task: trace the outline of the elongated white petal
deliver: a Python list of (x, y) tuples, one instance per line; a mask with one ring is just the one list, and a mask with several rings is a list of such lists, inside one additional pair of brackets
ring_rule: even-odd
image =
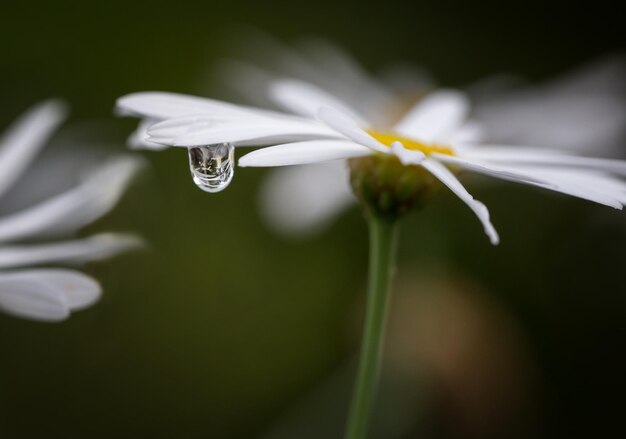
[(493, 245), (499, 244), (499, 237), (497, 232), (491, 223), (488, 209), (484, 204), (474, 199), (455, 176), (444, 165), (433, 159), (427, 158), (421, 162), (421, 165), (430, 172), (468, 205), (478, 218), (483, 225), (485, 232)]
[(0, 197), (15, 182), (57, 128), (65, 120), (67, 109), (61, 101), (51, 100), (37, 105), (22, 116), (7, 130), (0, 140)]
[(428, 95), (423, 99), (394, 127), (394, 131), (411, 138), (424, 142), (429, 143), (446, 138), (462, 125), (469, 109), (469, 101), (463, 93), (453, 90), (441, 90)]
[(626, 185), (618, 180), (612, 179), (608, 176), (594, 173), (568, 170), (564, 170), (559, 168), (550, 168), (521, 166), (517, 168), (521, 172), (531, 173), (537, 178), (543, 179), (546, 183), (546, 185), (532, 184), (543, 188), (608, 206), (616, 209), (621, 210), (626, 200)]
[(140, 116), (156, 120), (160, 120), (179, 117), (194, 114), (203, 114), (201, 113), (213, 114), (239, 112), (243, 110), (239, 106), (215, 100), (180, 94), (163, 92), (137, 92), (122, 97), (117, 100), (116, 105), (118, 111), (125, 115), (129, 115)]
[(72, 311), (85, 308), (96, 302), (101, 294), (101, 287), (94, 279), (78, 271), (63, 269), (30, 269), (0, 273), (0, 310), (21, 317), (35, 320), (50, 321), (58, 321), (66, 319)]
[(87, 176), (86, 180), (78, 186), (27, 209), (18, 212), (0, 219), (0, 242), (14, 241), (25, 237), (44, 236), (52, 236), (74, 231), (91, 222), (110, 211), (121, 197), (126, 186), (141, 165), (141, 161), (135, 157), (125, 156), (114, 159), (105, 164)]
[(337, 133), (316, 121), (299, 118), (273, 118), (243, 115), (232, 116), (210, 117), (199, 115), (193, 115), (180, 118), (169, 119), (151, 126), (148, 131), (148, 141), (175, 146), (187, 147), (223, 143), (234, 143), (238, 146), (272, 144), (319, 138), (325, 138), (340, 137)]
[(355, 202), (349, 183), (349, 173), (345, 161), (333, 161), (328, 163), (300, 166), (287, 167), (273, 170), (264, 181), (259, 195), (260, 211), (262, 216), (271, 228), (278, 233), (291, 236), (310, 236), (325, 230), (340, 213)]
[(328, 107), (335, 108), (349, 115), (354, 119), (363, 124), (362, 118), (345, 104), (332, 95), (312, 84), (302, 81), (290, 79), (280, 79), (271, 84), (270, 89), (270, 95), (273, 101), (285, 109), (305, 117), (315, 118), (319, 109), (323, 107)]
[(268, 110), (242, 106), (217, 100), (167, 92), (139, 92), (124, 96), (118, 99), (116, 105), (118, 111), (123, 115), (138, 116), (151, 119), (160, 120), (200, 114), (207, 116), (234, 116), (244, 114), (254, 114), (281, 117), (286, 117), (282, 114)]
[(390, 149), (367, 133), (357, 122), (349, 116), (331, 107), (323, 107), (319, 109), (317, 118), (330, 127), (346, 137), (377, 152), (390, 154)]
[(567, 155), (571, 155), (571, 152), (555, 149), (538, 147), (524, 146), (502, 146), (492, 145), (486, 146), (481, 145), (479, 146), (472, 146), (465, 149), (462, 156), (471, 159), (494, 161), (494, 162), (510, 160), (515, 161), (523, 161), (545, 156), (559, 157), (563, 157)]
[(104, 259), (119, 253), (141, 246), (143, 241), (132, 235), (112, 233), (103, 233), (86, 238), (47, 244), (37, 244), (4, 246), (0, 247), (0, 269), (48, 263), (79, 263)]
[(455, 156), (433, 153), (432, 156), (442, 162), (475, 172), (506, 180), (530, 184), (534, 183), (541, 184), (546, 182), (529, 174), (521, 170), (482, 160), (475, 160), (464, 157)]
[(542, 152), (541, 150), (530, 151), (526, 151), (522, 148), (510, 147), (508, 148), (502, 147), (490, 152), (490, 147), (486, 145), (480, 148), (468, 152), (468, 156), (500, 163), (517, 164), (536, 166), (547, 166), (553, 168), (574, 168), (606, 172), (626, 176), (626, 161), (621, 160), (585, 157), (564, 154)]
[(308, 164), (355, 157), (360, 157), (369, 155), (373, 152), (368, 148), (349, 141), (335, 140), (316, 140), (291, 143), (258, 149), (240, 158), (238, 164), (243, 167), (249, 166), (262, 167)]
[[(471, 160), (465, 158), (434, 154), (437, 159), (443, 162), (463, 168), (475, 172), (509, 181), (535, 186), (585, 199), (619, 209), (621, 208), (621, 204), (615, 197), (598, 193), (596, 190), (584, 188), (580, 184), (576, 184), (571, 178), (567, 179), (560, 178), (559, 169), (549, 172), (544, 168), (495, 164), (487, 161)], [(582, 172), (581, 177), (589, 173)]]

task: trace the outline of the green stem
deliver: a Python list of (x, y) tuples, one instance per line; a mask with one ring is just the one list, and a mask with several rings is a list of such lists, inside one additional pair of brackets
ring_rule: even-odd
[(366, 439), (368, 422), (375, 398), (379, 374), (389, 296), (391, 272), (394, 261), (395, 249), (396, 221), (387, 217), (381, 217), (371, 213), (368, 217), (370, 244), (368, 286), (363, 336), (356, 381), (351, 403), (345, 439)]

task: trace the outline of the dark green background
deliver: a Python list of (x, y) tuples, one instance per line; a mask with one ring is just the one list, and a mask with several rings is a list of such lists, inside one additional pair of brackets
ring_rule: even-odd
[[(184, 154), (172, 150), (143, 154), (151, 164), (114, 212), (85, 231), (121, 230), (138, 232), (151, 244), (148, 249), (86, 267), (106, 288), (101, 303), (61, 324), (34, 323), (0, 315), (0, 438), (210, 437), (215, 438), (258, 438), (298, 400), (349, 359), (357, 348), (354, 313), (364, 285), (367, 246), (365, 225), (356, 209), (343, 216), (329, 232), (312, 241), (286, 241), (269, 233), (256, 213), (256, 192), (265, 170), (240, 169), (230, 189), (214, 196), (200, 192), (191, 183)], [(114, 143), (120, 152), (134, 122), (112, 117), (114, 99), (128, 92), (153, 89), (193, 93), (205, 91), (211, 64), (222, 51), (232, 25), (254, 25), (287, 42), (300, 36), (318, 35), (337, 41), (371, 69), (402, 58), (429, 68), (442, 85), (463, 85), (496, 72), (515, 72), (537, 81), (622, 48), (622, 18), (604, 2), (578, 4), (515, 1), (351, 3), (325, 0), (310, 2), (235, 1), (209, 2), (11, 2), (0, 13), (0, 126), (5, 126), (26, 107), (50, 95), (66, 98), (74, 109), (67, 129), (100, 121), (84, 138)], [(497, 186), (477, 185), (473, 192), (489, 206), (504, 243), (493, 249), (466, 208), (445, 192), (421, 214), (405, 219), (400, 248), (400, 273), (420, 273), (439, 266), (475, 279), (511, 314), (527, 338), (537, 371), (532, 437), (600, 437), (623, 425), (626, 359), (626, 293), (624, 286), (626, 219), (623, 214), (584, 202), (505, 184)], [(457, 437), (436, 426), (452, 422), (441, 415), (424, 422), (431, 427), (419, 437)], [(310, 422), (323, 422), (313, 414)]]

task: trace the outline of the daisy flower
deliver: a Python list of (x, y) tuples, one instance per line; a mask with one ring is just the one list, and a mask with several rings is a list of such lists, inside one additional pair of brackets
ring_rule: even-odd
[[(461, 91), (441, 90), (428, 94), (398, 121), (390, 125), (373, 121), (336, 95), (326, 92), (313, 84), (298, 80), (278, 80), (271, 84), (271, 98), (293, 114), (236, 105), (220, 101), (167, 93), (152, 92), (132, 94), (118, 99), (118, 107), (123, 113), (142, 117), (139, 141), (146, 147), (157, 145), (180, 147), (188, 149), (194, 182), (201, 186), (211, 185), (215, 177), (227, 185), (233, 173), (223, 173), (222, 161), (231, 164), (234, 147), (264, 146), (239, 158), (239, 165), (267, 167), (299, 165), (317, 165), (329, 162), (348, 166), (351, 186), (366, 211), (370, 236), (368, 291), (362, 345), (356, 381), (346, 431), (346, 439), (365, 439), (375, 394), (386, 320), (392, 268), (394, 264), (397, 219), (412, 208), (424, 204), (437, 186), (445, 186), (461, 199), (478, 218), (491, 243), (498, 244), (499, 236), (491, 222), (487, 207), (471, 195), (457, 177), (463, 170), (563, 193), (619, 209), (626, 203), (626, 185), (620, 177), (626, 176), (626, 162), (580, 156), (558, 150), (527, 146), (483, 143), (481, 126), (468, 118), (469, 100)], [(316, 185), (332, 185), (337, 180), (317, 181)]]
[[(484, 142), (507, 145), (531, 145), (561, 149), (578, 153), (605, 154), (611, 157), (622, 155), (626, 109), (623, 80), (626, 64), (623, 56), (612, 56), (587, 64), (565, 75), (538, 85), (527, 85), (519, 78), (508, 75), (491, 76), (468, 87), (472, 103), (471, 117), (481, 124)], [(379, 129), (389, 131), (413, 104), (434, 88), (433, 82), (423, 70), (409, 63), (389, 64), (377, 75), (370, 74), (348, 53), (332, 43), (318, 38), (296, 40), (293, 48), (282, 44), (263, 32), (244, 33), (243, 43), (234, 49), (238, 59), (221, 63), (217, 77), (221, 88), (231, 89), (236, 97), (250, 103), (264, 107), (291, 111), (273, 91), (284, 78), (296, 78), (314, 85), (332, 95)], [(278, 233), (290, 236), (309, 236), (325, 229), (339, 213), (354, 204), (356, 200), (349, 184), (349, 169), (338, 162), (275, 169), (266, 176), (259, 193), (259, 210), (267, 224)], [(250, 50), (250, 41), (254, 41), (254, 51)]]
[(626, 175), (626, 162), (614, 160), (583, 157), (561, 151), (527, 146), (492, 145), (482, 144), (480, 126), (467, 118), (470, 103), (463, 93), (453, 90), (441, 90), (426, 96), (397, 123), (389, 129), (372, 126), (346, 104), (313, 85), (293, 80), (276, 82), (273, 91), (275, 98), (302, 117), (194, 97), (155, 92), (133, 94), (119, 99), (118, 104), (125, 112), (140, 115), (150, 120), (163, 120), (148, 128), (146, 140), (161, 145), (184, 147), (190, 149), (212, 145), (257, 146), (272, 145), (249, 153), (239, 160), (239, 166), (279, 166), (312, 164), (372, 156), (394, 158), (406, 168), (425, 170), (465, 202), (479, 220), (492, 243), (497, 244), (499, 239), (486, 207), (471, 196), (456, 176), (457, 171), (463, 170), (559, 192), (619, 209), (626, 200), (626, 185), (618, 177)]
[[(75, 269), (41, 267), (46, 265), (69, 264), (73, 265), (105, 258), (140, 245), (139, 239), (130, 235), (107, 233), (98, 234), (90, 237), (50, 242), (50, 238), (65, 236), (105, 215), (118, 201), (127, 185), (140, 166), (138, 159), (125, 156), (114, 158), (93, 169), (75, 186), (34, 204), (5, 212), (10, 205), (22, 204), (32, 186), (44, 184), (48, 186), (68, 175), (50, 175), (43, 172), (29, 176), (28, 169), (39, 152), (65, 118), (65, 105), (57, 101), (46, 101), (32, 108), (11, 126), (0, 139), (0, 197), (4, 198), (0, 220), (0, 311), (28, 319), (46, 321), (58, 321), (66, 319), (72, 312), (89, 306), (97, 301), (101, 294), (101, 287), (95, 279)], [(35, 243), (34, 239), (47, 239), (42, 243)], [(17, 241), (28, 241), (18, 245)]]
[[(509, 76), (490, 77), (469, 87), (472, 104), (471, 118), (480, 123), (484, 142), (512, 145), (529, 145), (561, 149), (582, 154), (587, 153), (619, 156), (625, 133), (626, 101), (623, 96), (623, 76), (626, 66), (623, 57), (610, 57), (589, 64), (554, 80), (535, 86), (524, 85), (520, 79)], [(347, 52), (327, 41), (312, 38), (296, 41), (296, 51), (260, 32), (255, 32), (254, 38), (246, 37), (245, 42), (255, 41), (253, 53), (248, 43), (238, 50), (241, 60), (225, 62), (219, 70), (220, 83), (234, 90), (236, 95), (258, 105), (290, 111), (302, 109), (284, 100), (279, 90), (285, 78), (296, 78), (309, 83), (331, 94), (372, 126), (389, 131), (415, 102), (433, 88), (433, 82), (421, 69), (406, 63), (389, 66), (378, 75), (370, 75)], [(278, 233), (293, 236), (309, 236), (325, 229), (339, 213), (354, 204), (356, 200), (350, 187), (348, 168), (338, 163), (325, 163), (314, 165), (276, 169), (268, 175), (260, 188), (259, 199), (260, 212), (268, 225)], [(310, 116), (315, 117), (315, 109), (311, 108)]]

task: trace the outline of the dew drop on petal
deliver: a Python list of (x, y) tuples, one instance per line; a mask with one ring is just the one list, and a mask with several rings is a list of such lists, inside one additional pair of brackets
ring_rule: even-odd
[(206, 192), (213, 193), (218, 192), (226, 188), (232, 180), (234, 173), (234, 145), (227, 143), (220, 143), (220, 144), (197, 146), (188, 148), (190, 170), (195, 184), (201, 189)]

